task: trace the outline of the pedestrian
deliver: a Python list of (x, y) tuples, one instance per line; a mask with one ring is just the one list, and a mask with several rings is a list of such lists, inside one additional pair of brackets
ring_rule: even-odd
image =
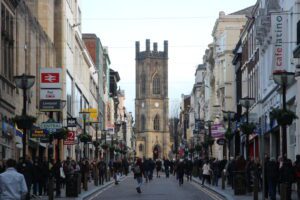
[(100, 160), (98, 164), (99, 176), (99, 184), (102, 185), (104, 184), (104, 182), (106, 171), (106, 164), (103, 158), (100, 158)]
[(151, 159), (153, 158), (149, 158), (149, 180), (150, 182), (153, 178), (153, 173), (155, 168), (155, 164), (153, 160)]
[(149, 160), (144, 157), (143, 159), (143, 163), (144, 177), (146, 181), (146, 184), (149, 180), (150, 168), (150, 165)]
[(179, 182), (179, 186), (183, 185), (184, 180), (185, 164), (183, 159), (180, 159), (177, 165), (176, 171), (178, 180)]
[(286, 158), (287, 157), (283, 157), (283, 162), (282, 166), (279, 170), (279, 178), (281, 183), (285, 184), (286, 188), (286, 200), (291, 200), (291, 187), (294, 180), (294, 169), (292, 165), (292, 161), (291, 160)]
[(187, 179), (187, 181), (191, 181), (192, 177), (193, 166), (193, 162), (192, 162), (191, 158), (188, 158), (185, 162), (185, 168)]
[(268, 185), (268, 190), (270, 198), (270, 200), (276, 200), (276, 189), (278, 181), (279, 167), (279, 165), (274, 157), (272, 157), (266, 164), (266, 170), (265, 170), (267, 174), (266, 174)]
[(211, 184), (210, 176), (211, 170), (209, 162), (208, 163), (207, 159), (203, 165), (202, 170), (203, 177), (202, 178), (202, 184), (203, 186), (206, 179), (208, 183)]
[(63, 176), (63, 170), (62, 165), (60, 160), (58, 159), (54, 164), (51, 170), (54, 176), (55, 180), (55, 185), (56, 197), (60, 197), (61, 195), (61, 184)]
[(160, 159), (157, 159), (155, 165), (156, 163), (156, 165), (157, 178), (160, 178), (160, 173), (158, 172), (160, 172), (162, 167), (162, 163)]
[(8, 159), (6, 163), (6, 171), (0, 174), (0, 199), (7, 200), (19, 200), (24, 199), (28, 191), (26, 182), (23, 174), (17, 172), (16, 169), (16, 161), (12, 159)]
[(22, 174), (23, 174), (27, 185), (28, 192), (26, 196), (26, 200), (30, 200), (31, 188), (33, 182), (33, 178), (34, 174), (33, 165), (31, 161), (29, 156), (26, 156), (25, 159), (21, 158), (20, 161), (17, 166), (17, 171)]
[(298, 199), (300, 199), (300, 155), (296, 155), (296, 160), (294, 164), (296, 180), (297, 187), (297, 191)]
[(138, 193), (141, 193), (141, 189), (143, 178), (142, 180), (143, 171), (143, 167), (142, 160), (139, 158), (137, 158), (137, 160), (133, 167), (134, 179), (138, 180), (137, 181), (137, 185), (136, 189)]
[(218, 183), (220, 175), (220, 168), (219, 163), (217, 159), (214, 159), (211, 166), (212, 173), (213, 179), (212, 184), (213, 186), (217, 186), (218, 188)]
[(170, 168), (169, 170), (170, 166), (170, 162), (168, 158), (165, 159), (164, 157), (164, 160), (163, 160), (165, 172), (166, 178), (169, 178)]

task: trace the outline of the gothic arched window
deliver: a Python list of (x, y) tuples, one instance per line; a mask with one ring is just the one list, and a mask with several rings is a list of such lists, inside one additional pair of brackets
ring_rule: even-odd
[(144, 115), (142, 115), (141, 118), (141, 131), (145, 131), (146, 123), (146, 119)]
[(146, 75), (143, 73), (141, 76), (141, 93), (143, 96), (146, 92)]
[(160, 129), (159, 124), (159, 117), (157, 114), (154, 119), (154, 130), (158, 131)]
[(139, 147), (139, 151), (142, 152), (143, 152), (143, 144), (140, 144)]
[(153, 94), (160, 94), (160, 79), (158, 75), (156, 74), (153, 78), (153, 83), (152, 87), (153, 91)]

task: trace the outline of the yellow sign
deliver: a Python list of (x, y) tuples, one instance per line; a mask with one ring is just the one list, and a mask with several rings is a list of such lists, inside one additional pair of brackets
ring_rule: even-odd
[(39, 130), (33, 130), (32, 134), (31, 135), (32, 138), (38, 138), (45, 137), (46, 136), (44, 131), (41, 129), (37, 129)]
[(87, 109), (83, 109), (83, 112), (88, 112), (89, 114), (89, 120), (87, 121), (97, 121), (98, 117), (98, 112), (96, 108), (89, 108)]

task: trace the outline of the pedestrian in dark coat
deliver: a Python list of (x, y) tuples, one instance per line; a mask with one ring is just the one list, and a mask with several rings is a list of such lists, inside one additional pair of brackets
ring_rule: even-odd
[(266, 174), (268, 185), (268, 189), (269, 195), (271, 200), (276, 200), (276, 189), (278, 181), (279, 167), (279, 165), (275, 159), (275, 158), (272, 157), (266, 164)]
[(17, 171), (22, 174), (23, 174), (27, 185), (28, 191), (27, 195), (26, 196), (26, 200), (29, 200), (30, 198), (31, 189), (33, 182), (33, 177), (34, 172), (33, 165), (29, 157), (27, 156), (25, 160), (21, 159), (17, 167)]
[(178, 165), (177, 163), (176, 171), (179, 182), (179, 186), (183, 185), (184, 181), (184, 180), (185, 164), (183, 160), (181, 160), (183, 159), (179, 160)]
[(104, 184), (104, 180), (106, 172), (106, 167), (107, 169), (105, 161), (104, 161), (102, 157), (101, 160), (99, 162), (97, 168), (98, 166), (99, 174), (99, 184), (102, 185)]
[(60, 160), (57, 160), (54, 165), (53, 164), (52, 170), (55, 180), (55, 184), (56, 188), (55, 189), (56, 193), (56, 197), (60, 197), (61, 195), (61, 181), (62, 183), (61, 171), (62, 165)]
[(295, 175), (297, 187), (297, 191), (298, 199), (300, 199), (300, 155), (296, 155), (296, 160), (294, 164), (295, 171)]
[(289, 159), (283, 158), (283, 164), (281, 168), (279, 170), (279, 176), (280, 182), (286, 184), (287, 190), (287, 196), (286, 200), (291, 200), (291, 187), (295, 177), (294, 176), (294, 169), (292, 165), (292, 161)]
[(161, 178), (160, 177), (159, 171), (160, 172), (162, 167), (162, 163), (160, 159), (157, 159), (156, 162), (156, 167), (157, 177)]

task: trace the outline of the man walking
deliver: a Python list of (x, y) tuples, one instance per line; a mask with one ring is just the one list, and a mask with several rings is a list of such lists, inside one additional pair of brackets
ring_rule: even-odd
[(0, 174), (0, 199), (11, 200), (19, 200), (24, 199), (28, 191), (26, 183), (24, 176), (16, 171), (16, 161), (12, 159), (8, 159), (6, 163), (6, 167), (7, 167), (6, 171), (4, 173)]
[(143, 178), (142, 177), (144, 171), (143, 168), (142, 160), (139, 158), (137, 158), (137, 160), (133, 167), (134, 178), (137, 180), (137, 185), (136, 189), (138, 193), (141, 193), (141, 187)]

